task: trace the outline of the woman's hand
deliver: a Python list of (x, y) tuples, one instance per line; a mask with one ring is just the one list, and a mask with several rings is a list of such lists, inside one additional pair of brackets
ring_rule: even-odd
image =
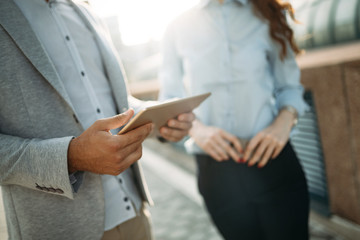
[(184, 113), (179, 115), (175, 118), (168, 121), (166, 126), (162, 127), (160, 130), (161, 137), (169, 141), (176, 142), (180, 141), (181, 140), (186, 136), (187, 136), (192, 126), (192, 122), (193, 122), (195, 118), (195, 114), (192, 112), (188, 112), (190, 113)]
[(272, 159), (276, 158), (280, 153), (289, 139), (290, 134), (294, 121), (295, 116), (290, 112), (285, 110), (281, 110), (278, 116), (272, 124), (268, 127), (259, 133), (251, 139), (245, 151), (244, 158), (245, 162), (248, 162), (248, 166), (252, 166), (258, 163), (258, 167), (261, 168), (265, 166), (271, 158)]
[(193, 121), (193, 126), (190, 131), (190, 136), (194, 139), (195, 143), (213, 158), (220, 162), (226, 160), (230, 157), (236, 161), (236, 162), (240, 162), (243, 150), (240, 142), (237, 137), (221, 129), (215, 127), (209, 126), (204, 125), (197, 120)]

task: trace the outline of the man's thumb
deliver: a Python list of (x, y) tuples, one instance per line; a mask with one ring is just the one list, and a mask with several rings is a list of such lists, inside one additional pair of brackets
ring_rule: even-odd
[(106, 130), (106, 131), (118, 128), (122, 126), (128, 122), (134, 114), (134, 110), (131, 108), (125, 112), (121, 114), (116, 115), (112, 117), (102, 119), (98, 121), (98, 126), (97, 126), (99, 130)]

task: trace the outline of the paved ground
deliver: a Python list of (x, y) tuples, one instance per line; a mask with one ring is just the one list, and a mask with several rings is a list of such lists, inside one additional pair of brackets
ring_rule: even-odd
[[(196, 188), (195, 171), (195, 166), (191, 157), (185, 155), (175, 147), (167, 145), (160, 145), (156, 142), (148, 139), (145, 145), (142, 163), (149, 187), (156, 205), (150, 209), (152, 216), (154, 234), (156, 240), (220, 240), (222, 239), (211, 222)], [(311, 240), (351, 240), (360, 239), (360, 232), (355, 225), (352, 229), (348, 223), (341, 220), (335, 223), (312, 212), (310, 220)], [(0, 204), (0, 240), (6, 240), (7, 236), (3, 208), (2, 204)], [(0, 203), (2, 202), (0, 193)]]
[(5, 222), (4, 210), (2, 202), (3, 202), (2, 199), (2, 195), (0, 190), (0, 240), (4, 240), (7, 239), (6, 223)]

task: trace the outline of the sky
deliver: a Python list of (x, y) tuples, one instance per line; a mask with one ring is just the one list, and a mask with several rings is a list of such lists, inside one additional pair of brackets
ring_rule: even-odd
[(122, 40), (125, 45), (135, 45), (145, 43), (151, 40), (160, 40), (164, 32), (167, 25), (177, 16), (183, 12), (196, 5), (200, 0), (121, 0), (89, 0), (90, 3), (97, 14), (101, 17), (117, 16), (119, 21), (119, 25), (122, 36)]

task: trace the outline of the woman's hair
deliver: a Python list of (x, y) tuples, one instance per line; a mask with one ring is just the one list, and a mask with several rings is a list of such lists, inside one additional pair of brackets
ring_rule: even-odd
[(296, 21), (294, 15), (294, 11), (290, 3), (285, 3), (280, 0), (251, 0), (255, 8), (255, 12), (259, 14), (263, 18), (269, 22), (270, 30), (270, 35), (272, 39), (276, 41), (280, 44), (282, 48), (280, 52), (280, 58), (283, 59), (287, 54), (287, 41), (289, 44), (293, 51), (298, 55), (301, 51), (298, 47), (294, 39), (294, 35), (292, 30), (289, 26), (287, 22), (286, 15), (286, 11), (291, 16), (292, 20)]

